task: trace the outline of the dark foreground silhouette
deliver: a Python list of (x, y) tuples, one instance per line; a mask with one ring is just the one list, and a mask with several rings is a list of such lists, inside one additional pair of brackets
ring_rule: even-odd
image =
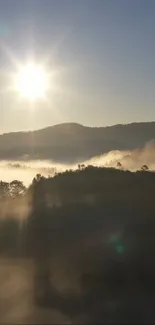
[[(37, 175), (27, 190), (20, 181), (9, 183), (0, 182), (0, 205), (1, 211), (0, 234), (0, 252), (3, 259), (11, 260), (17, 265), (24, 261), (31, 261), (33, 265), (32, 271), (27, 267), (32, 278), (30, 295), (32, 299), (31, 305), (36, 306), (43, 314), (47, 313), (48, 323), (56, 323), (47, 312), (57, 310), (67, 316), (71, 323), (126, 323), (141, 323), (146, 324), (155, 322), (155, 283), (154, 279), (155, 269), (155, 202), (154, 198), (155, 188), (155, 173), (149, 171), (145, 168), (136, 173), (120, 170), (80, 166), (77, 171), (67, 171), (52, 178), (45, 179), (42, 175)], [(29, 321), (46, 323), (44, 316), (35, 318), (36, 308)], [(3, 299), (7, 291), (1, 286), (0, 303)], [(22, 299), (26, 300), (24, 293)], [(29, 320), (25, 317), (25, 323)]]

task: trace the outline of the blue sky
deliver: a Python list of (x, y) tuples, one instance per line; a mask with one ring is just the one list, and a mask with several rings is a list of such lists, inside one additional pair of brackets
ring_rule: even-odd
[(6, 75), (14, 68), (11, 57), (20, 62), (25, 62), (33, 53), (37, 62), (41, 62), (48, 56), (48, 69), (60, 69), (60, 75), (57, 81), (59, 91), (51, 93), (47, 102), (37, 102), (33, 111), (26, 100), (19, 101), (16, 94), (0, 92), (0, 133), (12, 131), (35, 129), (59, 123), (73, 121), (86, 125), (101, 126), (122, 123), (129, 123), (133, 121), (146, 121), (155, 120), (155, 111), (154, 107), (155, 95), (155, 39), (154, 35), (155, 25), (155, 1), (146, 0), (36, 0), (0, 0), (0, 83), (1, 89), (10, 82)]

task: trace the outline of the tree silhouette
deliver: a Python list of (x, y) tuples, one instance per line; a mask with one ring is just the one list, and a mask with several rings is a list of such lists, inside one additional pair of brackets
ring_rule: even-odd
[(149, 169), (147, 165), (145, 163), (141, 168), (142, 171), (148, 171)]
[(117, 167), (121, 169), (122, 168), (122, 164), (119, 162), (117, 162)]
[(1, 181), (0, 182), (0, 198), (2, 199), (6, 197), (10, 196), (10, 188), (9, 183)]
[(9, 187), (10, 195), (15, 198), (15, 197), (20, 196), (21, 196), (25, 195), (26, 191), (26, 187), (23, 184), (23, 182), (16, 180), (15, 180), (11, 182)]

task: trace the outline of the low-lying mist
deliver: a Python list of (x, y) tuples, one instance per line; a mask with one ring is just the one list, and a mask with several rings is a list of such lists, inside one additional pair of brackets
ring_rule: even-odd
[[(0, 161), (0, 178), (10, 183), (1, 182), (0, 205), (0, 282), (1, 289), (0, 302), (0, 324), (9, 324), (13, 323), (46, 324), (85, 324), (116, 321), (115, 323), (140, 322), (144, 319), (155, 319), (153, 294), (155, 290), (154, 285), (154, 277), (155, 269), (154, 256), (155, 202), (154, 198), (155, 186), (155, 173), (146, 171), (133, 173), (117, 170), (115, 168), (135, 170), (147, 165), (150, 170), (154, 168), (155, 160), (155, 154), (154, 141), (142, 148), (132, 151), (112, 151), (107, 153), (75, 165), (57, 164), (53, 161), (38, 160)], [(52, 176), (58, 171), (80, 169), (76, 172), (70, 172), (47, 180), (37, 177), (32, 183), (32, 180), (38, 173), (47, 176)], [(111, 167), (116, 167), (114, 168), (83, 168), (88, 165)], [(27, 190), (20, 180), (28, 186), (31, 181), (31, 185)], [(10, 182), (16, 179), (20, 181)]]
[[(15, 179), (22, 180), (27, 187), (32, 181), (36, 174), (41, 174), (46, 177), (50, 176), (54, 176), (55, 172), (62, 172), (68, 169), (73, 169), (73, 170), (78, 168), (78, 164), (70, 164), (56, 163), (51, 160), (32, 160), (34, 161), (28, 160), (22, 161), (8, 161), (6, 160), (0, 161), (0, 179), (9, 182)], [(118, 168), (122, 165), (122, 169), (128, 170), (135, 171), (141, 168), (145, 163), (151, 171), (155, 169), (155, 139), (146, 144), (143, 148), (130, 151), (130, 150), (123, 151), (115, 150), (99, 156), (94, 157), (86, 161), (83, 161), (80, 163), (86, 166), (89, 165)], [(118, 162), (120, 163), (118, 167)]]
[(85, 162), (86, 165), (89, 164), (96, 166), (112, 167), (117, 168), (118, 164), (119, 161), (122, 166), (122, 168), (126, 170), (135, 171), (139, 169), (144, 165), (147, 165), (150, 170), (154, 170), (155, 168), (155, 140), (153, 140), (149, 142), (142, 148), (133, 150), (127, 150), (123, 151), (117, 150), (111, 151), (107, 153), (93, 158)]

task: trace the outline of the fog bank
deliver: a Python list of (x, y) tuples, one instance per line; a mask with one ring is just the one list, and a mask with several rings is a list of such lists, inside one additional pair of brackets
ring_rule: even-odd
[[(22, 161), (9, 161), (0, 161), (0, 178), (1, 180), (9, 182), (15, 179), (18, 179), (24, 182), (27, 187), (31, 183), (33, 178), (39, 173), (46, 177), (50, 176), (54, 176), (55, 173), (64, 171), (67, 169), (77, 169), (79, 164), (66, 164), (56, 163), (52, 161), (42, 160), (38, 160), (28, 161), (30, 160)], [(118, 168), (116, 163), (120, 162), (123, 169), (128, 170), (135, 171), (141, 168), (145, 164), (149, 167), (150, 171), (155, 169), (155, 140), (152, 140), (145, 145), (144, 148), (130, 151), (118, 151), (120, 150), (111, 151), (106, 154), (94, 157), (86, 161), (80, 162), (86, 166), (89, 165)]]

